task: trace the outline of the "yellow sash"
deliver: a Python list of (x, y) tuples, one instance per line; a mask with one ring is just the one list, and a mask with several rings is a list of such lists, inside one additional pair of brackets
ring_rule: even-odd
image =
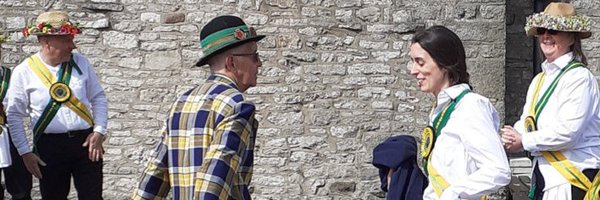
[(434, 189), (434, 190), (438, 197), (441, 197), (442, 192), (451, 185), (437, 172), (431, 163), (432, 162), (428, 162), (427, 167), (429, 174), (429, 179)]
[[(449, 187), (451, 185), (436, 171), (431, 162), (428, 162), (427, 167), (429, 174), (429, 180), (433, 187), (436, 194), (438, 198), (442, 196), (443, 191)], [(485, 195), (481, 197), (481, 200), (487, 200), (487, 195), (486, 197)]]
[[(57, 82), (55, 77), (51, 74), (45, 66), (37, 56), (33, 55), (27, 60), (28, 64), (32, 70), (49, 89), (52, 84)], [(69, 99), (63, 104), (68, 107), (84, 120), (91, 126), (93, 126), (93, 121), (91, 113), (79, 99), (77, 99), (75, 95), (71, 95)], [(38, 119), (41, 120), (43, 119)]]
[(542, 154), (545, 159), (572, 185), (586, 191), (586, 196), (585, 194), (584, 200), (599, 200), (598, 193), (600, 189), (600, 172), (598, 172), (592, 182), (578, 169), (559, 151), (543, 151)]

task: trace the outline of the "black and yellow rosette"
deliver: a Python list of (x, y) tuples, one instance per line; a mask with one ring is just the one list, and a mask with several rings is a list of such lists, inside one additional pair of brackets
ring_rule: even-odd
[(427, 158), (430, 154), (433, 148), (434, 132), (435, 132), (432, 126), (428, 126), (423, 130), (422, 134), (421, 143), (421, 153), (423, 158)]
[(525, 119), (524, 123), (525, 129), (528, 132), (538, 131), (537, 130), (536, 122), (533, 116), (527, 116)]
[(69, 87), (69, 86), (64, 83), (58, 82), (56, 82), (50, 86), (49, 92), (52, 99), (59, 103), (62, 103), (68, 101), (71, 96), (71, 91)]

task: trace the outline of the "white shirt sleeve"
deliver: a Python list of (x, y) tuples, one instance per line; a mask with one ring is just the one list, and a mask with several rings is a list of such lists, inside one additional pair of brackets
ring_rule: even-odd
[(108, 107), (107, 98), (102, 87), (94, 70), (92, 66), (89, 62), (85, 57), (81, 56), (80, 59), (80, 63), (87, 66), (88, 71), (83, 73), (89, 73), (89, 78), (86, 83), (87, 97), (90, 101), (92, 113), (94, 121), (94, 126), (93, 128), (95, 132), (98, 132), (104, 135), (106, 134), (107, 127), (107, 123)]
[(23, 118), (27, 116), (27, 111), (29, 104), (29, 97), (24, 89), (24, 85), (27, 84), (27, 77), (24, 73), (24, 69), (28, 66), (22, 64), (14, 68), (11, 78), (7, 95), (8, 102), (7, 111), (7, 121), (13, 143), (14, 143), (20, 155), (27, 153), (32, 151), (30, 147), (26, 136)]

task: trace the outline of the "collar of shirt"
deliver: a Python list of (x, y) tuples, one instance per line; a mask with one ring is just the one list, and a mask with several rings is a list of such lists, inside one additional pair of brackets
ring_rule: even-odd
[(207, 82), (213, 82), (220, 83), (231, 86), (231, 87), (236, 88), (239, 92), (239, 89), (234, 81), (230, 78), (222, 74), (214, 73), (213, 73), (208, 77)]
[(432, 112), (432, 117), (433, 117), (442, 110), (444, 106), (461, 94), (465, 89), (470, 89), (469, 85), (465, 83), (461, 83), (463, 84), (457, 84), (444, 89), (438, 94), (437, 99), (437, 103), (435, 106), (434, 112)]
[(58, 68), (62, 65), (60, 64), (59, 64), (55, 66), (53, 66), (45, 62), (41, 55), (41, 52), (38, 52), (34, 55), (38, 57), (41, 62), (42, 63), (47, 66), (54, 69), (54, 68)]
[(552, 74), (560, 70), (565, 67), (571, 62), (573, 58), (573, 53), (571, 52), (569, 52), (559, 57), (552, 62), (548, 62), (548, 60), (545, 60), (542, 64), (542, 69), (545, 73), (550, 74)]

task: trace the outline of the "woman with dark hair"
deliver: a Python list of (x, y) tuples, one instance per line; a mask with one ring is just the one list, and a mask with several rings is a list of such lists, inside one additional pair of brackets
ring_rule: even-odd
[(428, 126), (424, 129), (421, 144), (421, 152), (423, 159), (423, 168), (429, 179), (429, 184), (424, 192), (423, 199), (485, 199), (486, 195), (493, 193), (510, 182), (511, 173), (503, 147), (497, 133), (499, 128), (499, 115), (488, 99), (473, 92), (469, 83), (469, 75), (467, 71), (464, 47), (460, 39), (455, 33), (443, 26), (434, 26), (414, 35), (410, 48), (411, 68), (410, 73), (417, 79), (419, 88), (422, 92), (433, 94), (436, 98), (436, 102), (429, 116), (430, 121)]
[(527, 18), (525, 29), (528, 36), (536, 36), (540, 44), (540, 48), (545, 60), (542, 64), (542, 72), (535, 77), (529, 87), (526, 100), (520, 120), (512, 126), (503, 126), (502, 131), (502, 139), (508, 151), (528, 151), (533, 158), (533, 165), (532, 186), (530, 192), (530, 198), (535, 200), (564, 199), (570, 200), (597, 199), (599, 194), (600, 186), (600, 136), (600, 95), (597, 81), (592, 73), (586, 68), (587, 60), (581, 48), (581, 39), (591, 37), (589, 18), (576, 14), (575, 9), (570, 3), (550, 3), (543, 12), (535, 14)]

